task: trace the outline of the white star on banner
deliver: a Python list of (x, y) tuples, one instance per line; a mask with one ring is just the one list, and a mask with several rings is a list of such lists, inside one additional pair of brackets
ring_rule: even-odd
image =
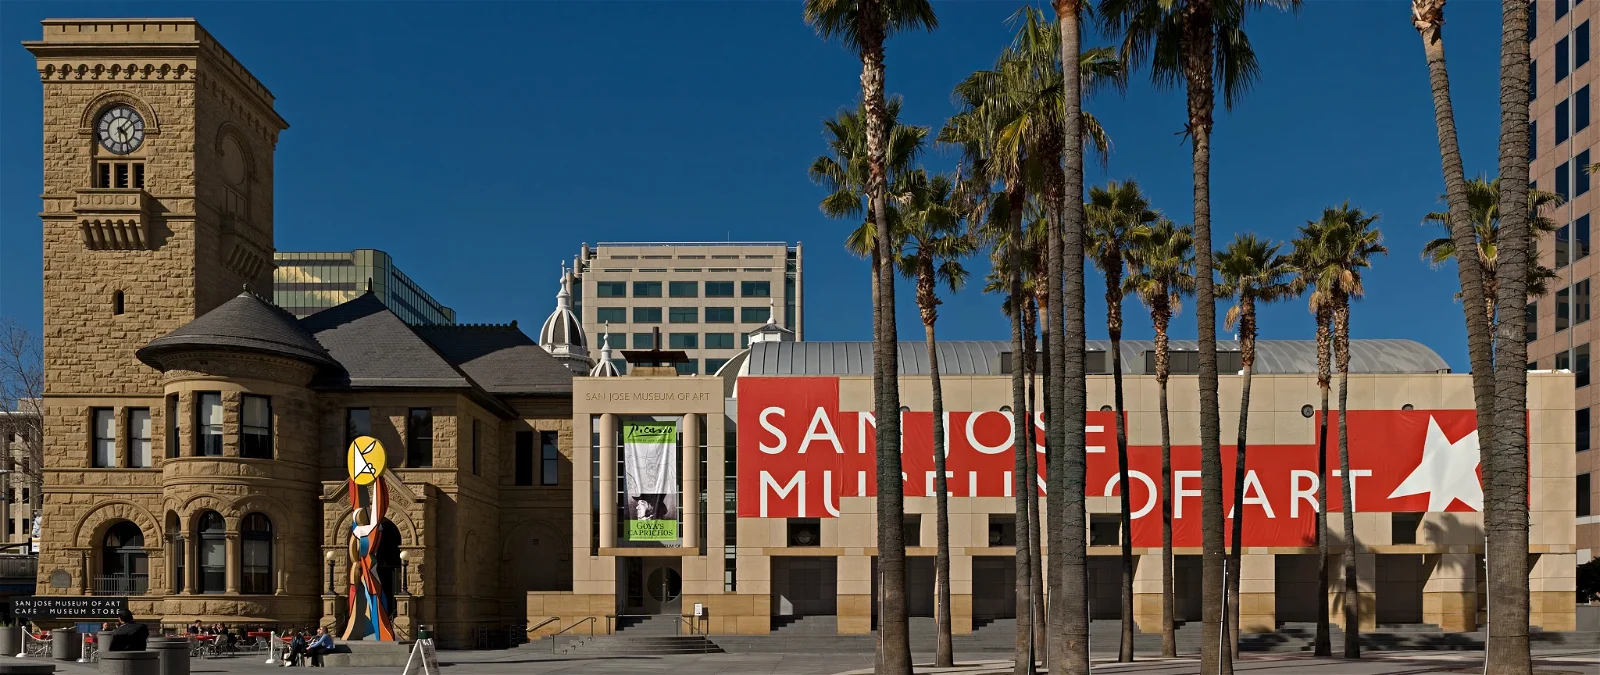
[(1478, 435), (1476, 430), (1454, 443), (1448, 441), (1435, 419), (1431, 415), (1420, 463), (1388, 497), (1392, 498), (1429, 493), (1428, 512), (1443, 512), (1453, 500), (1459, 500), (1477, 511), (1483, 511), (1483, 492), (1476, 471), (1480, 461)]

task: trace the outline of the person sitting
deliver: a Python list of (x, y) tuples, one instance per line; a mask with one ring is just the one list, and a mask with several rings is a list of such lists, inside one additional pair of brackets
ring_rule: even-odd
[(306, 641), (304, 635), (301, 631), (295, 631), (286, 648), (287, 655), (284, 658), (284, 666), (287, 667), (296, 665), (300, 665), (304, 658), (306, 647)]
[(219, 625), (218, 640), (221, 644), (219, 646), (231, 651), (235, 648), (237, 640), (237, 635), (232, 632), (226, 625)]
[(200, 621), (197, 619), (188, 627), (187, 632), (191, 635), (198, 635), (202, 634), (204, 630)]
[(315, 638), (307, 648), (307, 653), (311, 658), (311, 664), (316, 667), (323, 667), (323, 656), (333, 651), (335, 647), (332, 636), (323, 627), (319, 627)]
[(123, 610), (119, 617), (120, 626), (112, 632), (109, 644), (102, 647), (108, 651), (145, 651), (149, 633), (147, 626), (142, 623), (136, 623), (132, 614), (129, 610)]

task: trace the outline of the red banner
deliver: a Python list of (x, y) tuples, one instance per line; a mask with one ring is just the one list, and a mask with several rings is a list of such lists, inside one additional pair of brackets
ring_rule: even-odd
[[(837, 517), (841, 498), (876, 495), (875, 426), (871, 412), (839, 412), (838, 378), (741, 378), (739, 384), (738, 515), (742, 517)], [(1352, 411), (1348, 420), (1349, 452), (1357, 512), (1477, 511), (1482, 507), (1475, 414), (1473, 410)], [(1306, 546), (1313, 542), (1318, 487), (1315, 423), (1303, 443), (1249, 446), (1245, 498), (1246, 546)], [(945, 420), (947, 486), (952, 497), (1011, 497), (1013, 492), (1012, 414), (1008, 411), (946, 411)], [(1161, 545), (1161, 447), (1129, 445), (1133, 543), (1143, 548)], [(1201, 482), (1198, 445), (1172, 446), (1174, 546), (1200, 546)], [(930, 412), (903, 413), (901, 457), (906, 496), (933, 496), (933, 418)], [(1118, 495), (1114, 413), (1089, 411), (1086, 424), (1087, 496)], [(1327, 470), (1329, 510), (1342, 509), (1336, 411), (1330, 421)], [(1225, 503), (1232, 504), (1235, 447), (1222, 447)], [(1033, 415), (1041, 470), (1038, 487), (1044, 493), (1043, 413)], [(1185, 430), (1176, 436), (1192, 440), (1198, 430)]]

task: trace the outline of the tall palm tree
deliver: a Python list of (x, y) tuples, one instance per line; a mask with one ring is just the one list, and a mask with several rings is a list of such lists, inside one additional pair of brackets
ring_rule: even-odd
[(1353, 488), (1348, 454), (1347, 397), (1349, 357), (1349, 326), (1351, 301), (1363, 295), (1362, 270), (1369, 267), (1373, 257), (1386, 253), (1380, 232), (1373, 226), (1379, 217), (1350, 207), (1348, 203), (1325, 209), (1314, 231), (1311, 278), (1317, 289), (1314, 294), (1317, 302), (1329, 305), (1333, 315), (1333, 351), (1339, 375), (1339, 446), (1344, 544), (1341, 560), (1344, 577), (1344, 653), (1346, 658), (1360, 657), (1359, 632), (1359, 594), (1356, 563), (1357, 541), (1355, 537)]
[(877, 664), (879, 673), (908, 674), (912, 671), (905, 599), (905, 548), (902, 516), (904, 496), (901, 476), (899, 406), (892, 233), (887, 218), (888, 167), (886, 160), (888, 130), (884, 88), (885, 80), (884, 41), (897, 31), (937, 28), (937, 18), (928, 0), (805, 0), (804, 18), (824, 40), (838, 39), (861, 57), (862, 102), (866, 113), (866, 141), (869, 176), (867, 193), (876, 228), (878, 262), (874, 273), (879, 285), (874, 302), (874, 396), (875, 400), (878, 506), (878, 555), (881, 603)]
[[(1243, 506), (1246, 469), (1249, 409), (1257, 333), (1257, 303), (1269, 303), (1292, 297), (1298, 290), (1292, 278), (1294, 270), (1288, 257), (1280, 254), (1281, 246), (1251, 234), (1238, 234), (1218, 259), (1217, 267), (1221, 281), (1218, 297), (1231, 297), (1236, 301), (1225, 317), (1225, 328), (1238, 329), (1243, 377), (1236, 448), (1236, 461), (1233, 501), (1232, 545), (1228, 568), (1239, 580), (1245, 512)], [(1239, 582), (1228, 583), (1229, 629), (1232, 657), (1238, 659), (1240, 624)]]
[[(858, 256), (871, 260), (873, 276), (870, 283), (875, 301), (877, 289), (877, 262), (875, 217), (866, 201), (870, 174), (868, 161), (864, 105), (853, 109), (841, 109), (834, 118), (823, 121), (829, 153), (815, 158), (807, 171), (811, 180), (829, 191), (818, 206), (826, 216), (840, 220), (860, 219), (861, 223), (846, 238), (846, 249)], [(900, 124), (898, 120), (903, 101), (900, 96), (888, 98), (885, 108), (888, 142), (885, 158), (889, 179), (889, 220), (893, 223), (895, 205), (906, 195), (906, 182), (924, 148), (930, 129), (925, 126)]]
[(1126, 283), (1127, 291), (1138, 295), (1150, 312), (1155, 338), (1155, 372), (1159, 395), (1159, 410), (1162, 442), (1161, 485), (1162, 505), (1162, 656), (1169, 658), (1176, 657), (1172, 533), (1172, 495), (1171, 436), (1167, 386), (1170, 372), (1168, 333), (1171, 319), (1181, 308), (1182, 297), (1192, 293), (1195, 287), (1193, 241), (1193, 230), (1188, 226), (1178, 227), (1169, 220), (1161, 219), (1139, 240), (1129, 255), (1131, 273)]
[(1115, 427), (1117, 436), (1117, 454), (1120, 483), (1120, 519), (1122, 566), (1121, 602), (1122, 619), (1119, 661), (1132, 662), (1134, 655), (1133, 588), (1134, 566), (1131, 537), (1131, 505), (1128, 487), (1128, 457), (1121, 355), (1123, 278), (1129, 250), (1140, 238), (1148, 235), (1150, 225), (1160, 219), (1160, 213), (1152, 208), (1136, 182), (1130, 179), (1124, 182), (1111, 181), (1104, 187), (1092, 186), (1086, 205), (1088, 257), (1102, 273), (1106, 284), (1107, 326), (1110, 340), (1114, 390)]
[[(1528, 631), (1529, 607), (1529, 581), (1526, 569), (1529, 518), (1527, 499), (1528, 440), (1526, 432), (1527, 354), (1525, 313), (1527, 268), (1533, 264), (1532, 237), (1526, 211), (1516, 208), (1501, 214), (1502, 242), (1496, 274), (1499, 322), (1494, 359), (1496, 404), (1489, 464), (1482, 468), (1486, 483), (1485, 522), (1489, 539), (1486, 549), (1490, 614), (1486, 647), (1486, 667), (1489, 672), (1523, 675), (1531, 672)], [(1501, 122), (1498, 175), (1502, 177), (1500, 203), (1518, 205), (1527, 201), (1529, 166), (1521, 151), (1529, 146), (1530, 49), (1528, 35), (1530, 2), (1502, 0), (1501, 72), (1500, 77)]]
[[(1495, 275), (1499, 258), (1500, 213), (1499, 208), (1500, 182), (1498, 178), (1492, 181), (1479, 177), (1466, 182), (1467, 204), (1476, 254), (1462, 262), (1476, 261), (1479, 268), (1480, 290), (1486, 325), (1494, 325), (1494, 300), (1498, 291)], [(1456, 257), (1457, 250), (1451, 227), (1452, 211), (1428, 213), (1423, 223), (1443, 226), (1450, 236), (1430, 240), (1422, 249), (1422, 257), (1436, 267)], [(1558, 230), (1556, 223), (1541, 213), (1547, 208), (1563, 202), (1559, 194), (1537, 190), (1529, 190), (1529, 225), (1534, 237)], [(1555, 271), (1534, 263), (1529, 263), (1526, 281), (1529, 297), (1540, 297), (1548, 293), (1548, 282), (1557, 278)], [(1448, 193), (1440, 198), (1448, 202)], [(1464, 298), (1465, 293), (1458, 293), (1458, 298)]]
[(1108, 33), (1122, 36), (1122, 61), (1129, 64), (1150, 60), (1152, 80), (1160, 86), (1184, 82), (1187, 96), (1186, 132), (1192, 143), (1198, 339), (1204, 571), (1202, 583), (1202, 670), (1209, 673), (1233, 671), (1229, 654), (1218, 653), (1220, 621), (1223, 610), (1223, 526), (1219, 413), (1210, 206), (1210, 164), (1213, 117), (1217, 88), (1229, 110), (1242, 98), (1260, 72), (1242, 23), (1249, 10), (1265, 7), (1298, 9), (1301, 0), (1101, 0), (1098, 14)]
[[(1317, 616), (1313, 650), (1315, 656), (1331, 656), (1328, 596), (1329, 588), (1329, 573), (1328, 569), (1329, 547), (1326, 512), (1328, 472), (1327, 463), (1328, 422), (1330, 411), (1330, 390), (1331, 382), (1333, 303), (1320, 287), (1309, 297), (1308, 308), (1314, 316), (1318, 368), (1317, 380), (1321, 394), (1321, 414), (1319, 418), (1317, 464), (1318, 487), (1315, 532), (1318, 566)], [(1323, 223), (1312, 221), (1300, 227), (1300, 236), (1293, 241), (1291, 258), (1297, 276), (1295, 282), (1300, 291), (1316, 286), (1316, 275), (1321, 266), (1319, 243), (1322, 237)]]
[(969, 275), (961, 261), (972, 254), (976, 248), (973, 237), (964, 231), (956, 185), (949, 177), (942, 175), (929, 176), (921, 169), (911, 176), (908, 201), (900, 207), (902, 217), (899, 236), (903, 237), (904, 245), (899, 251), (898, 269), (916, 283), (916, 299), (925, 331), (932, 393), (937, 548), (935, 565), (937, 641), (935, 667), (954, 667), (951, 632), (948, 488), (945, 469), (944, 413), (935, 326), (939, 304), (938, 288), (942, 283), (953, 293), (961, 288)]

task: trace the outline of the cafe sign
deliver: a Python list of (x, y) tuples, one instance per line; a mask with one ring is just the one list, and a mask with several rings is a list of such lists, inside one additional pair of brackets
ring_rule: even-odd
[(128, 608), (128, 597), (73, 596), (47, 597), (28, 596), (13, 599), (13, 613), (19, 617), (36, 620), (74, 619), (115, 620)]

